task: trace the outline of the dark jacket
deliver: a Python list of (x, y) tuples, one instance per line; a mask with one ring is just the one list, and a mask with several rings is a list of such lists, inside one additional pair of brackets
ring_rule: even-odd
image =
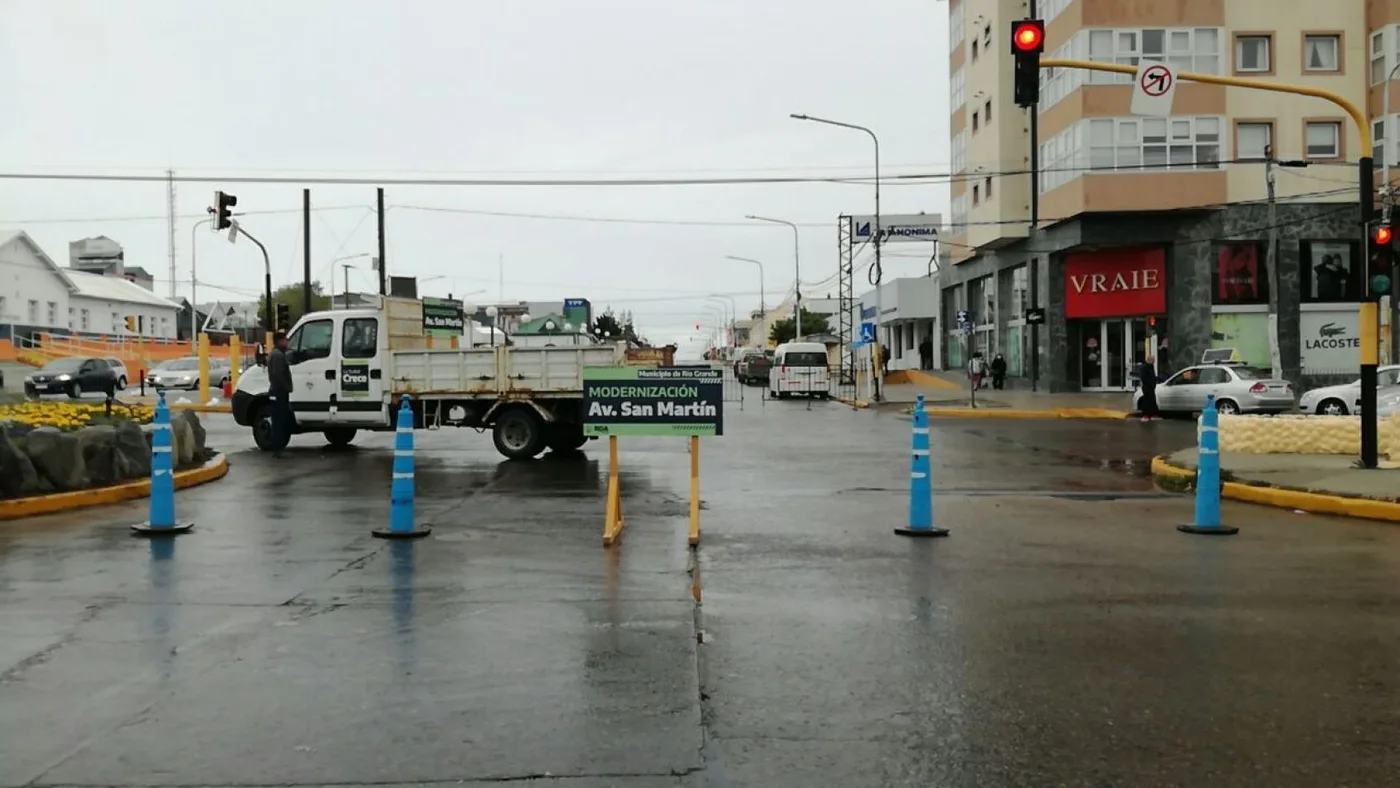
[(267, 371), (269, 383), (269, 394), (288, 394), (292, 391), (293, 385), (289, 362), (284, 351), (280, 349), (274, 349), (267, 359)]

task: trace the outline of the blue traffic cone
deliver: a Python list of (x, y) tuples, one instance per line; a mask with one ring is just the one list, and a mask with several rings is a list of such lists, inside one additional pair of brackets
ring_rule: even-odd
[(176, 535), (188, 532), (194, 526), (192, 522), (177, 523), (175, 518), (174, 451), (171, 419), (164, 393), (160, 393), (153, 420), (151, 433), (152, 443), (149, 518), (147, 522), (130, 526), (135, 534), (146, 536)]
[(949, 530), (934, 527), (933, 520), (929, 421), (923, 397), (918, 395), (913, 415), (911, 479), (908, 523), (907, 527), (893, 529), (897, 535), (916, 537), (941, 537), (949, 535)]
[(403, 394), (397, 418), (391, 487), (390, 520), (388, 529), (377, 529), (372, 532), (375, 537), (393, 539), (413, 539), (425, 537), (432, 531), (428, 526), (419, 527), (415, 522), (414, 416), (411, 406), (411, 398)]
[(1195, 523), (1176, 527), (1183, 533), (1206, 535), (1232, 535), (1238, 533), (1239, 528), (1221, 525), (1221, 503), (1220, 499), (1221, 477), (1219, 449), (1219, 417), (1214, 395), (1209, 395), (1201, 416), (1200, 436), (1198, 444), (1198, 464), (1195, 495)]

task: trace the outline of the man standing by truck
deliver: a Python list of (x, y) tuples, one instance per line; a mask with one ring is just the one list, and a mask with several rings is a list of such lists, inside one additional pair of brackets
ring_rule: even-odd
[(281, 458), (281, 449), (289, 443), (291, 435), (291, 420), (290, 395), (293, 385), (289, 361), (286, 355), (288, 344), (285, 332), (277, 332), (274, 336), (274, 349), (267, 360), (268, 391), (271, 404), (271, 425), (273, 437), (274, 457)]

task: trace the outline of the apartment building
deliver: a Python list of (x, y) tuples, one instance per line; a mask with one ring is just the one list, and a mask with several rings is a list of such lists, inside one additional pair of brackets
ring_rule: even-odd
[[(976, 327), (970, 334), (945, 321), (943, 358), (954, 367), (973, 350), (1005, 353), (1025, 385), (1032, 351), (1038, 355), (1040, 385), (1052, 391), (1130, 390), (1130, 368), (1153, 349), (1160, 371), (1194, 364), (1208, 347), (1232, 347), (1247, 363), (1270, 366), (1267, 320), (1270, 282), (1278, 282), (1280, 350), (1286, 375), (1301, 381), (1355, 372), (1359, 359), (1357, 308), (1363, 268), (1355, 163), (1361, 154), (1356, 126), (1339, 108), (1322, 99), (1181, 81), (1168, 118), (1133, 116), (1131, 76), (1074, 69), (1042, 69), (1037, 142), (1039, 223), (1033, 245), (1028, 241), (1032, 197), (1030, 115), (1012, 101), (1013, 60), (1008, 41), (1012, 20), (1033, 16), (1047, 21), (1045, 56), (1134, 65), (1141, 59), (1164, 61), (1180, 72), (1243, 76), (1326, 89), (1353, 101), (1370, 115), (1376, 140), (1372, 155), (1400, 163), (1400, 120), (1383, 114), (1383, 86), (1400, 59), (1400, 0), (1293, 3), (1259, 0), (1040, 0), (1033, 10), (1025, 0), (950, 0), (952, 218), (943, 242), (942, 315), (968, 310)], [(1276, 159), (1307, 161), (1308, 167), (1276, 168), (1276, 272), (1269, 272), (1266, 150)], [(1045, 309), (1036, 349), (1024, 313), (1033, 306)], [(1400, 89), (1390, 85), (1393, 112), (1400, 112)]]

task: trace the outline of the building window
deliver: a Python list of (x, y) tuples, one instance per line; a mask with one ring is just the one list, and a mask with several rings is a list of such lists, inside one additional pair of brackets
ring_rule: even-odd
[(1385, 30), (1378, 30), (1370, 36), (1370, 84), (1375, 85), (1385, 81), (1388, 75), (1388, 60), (1385, 42)]
[(32, 325), (38, 325), (39, 321), (39, 302), (36, 300), (28, 300), (28, 322)]
[(965, 192), (952, 198), (951, 205), (950, 234), (957, 235), (964, 233), (967, 228), (967, 217), (969, 210), (969, 195)]
[(47, 302), (46, 307), (47, 321), (47, 325), (52, 326), (59, 326), (58, 317), (57, 302)]
[(986, 50), (992, 46), (992, 29), (990, 24), (988, 24), (984, 27), (983, 34), (983, 49)]
[(111, 312), (111, 330), (114, 332), (120, 332), (124, 327), (124, 323), (117, 312)]
[(985, 102), (984, 109), (984, 124), (990, 124), (992, 120), (992, 102), (989, 100)]
[(964, 67), (959, 67), (951, 76), (951, 107), (954, 112), (965, 104), (966, 73)]
[(1272, 35), (1238, 35), (1235, 40), (1235, 71), (1242, 73), (1266, 73), (1272, 71)]
[(1236, 144), (1235, 159), (1240, 160), (1263, 160), (1269, 157), (1272, 142), (1273, 122), (1239, 122), (1236, 126)]
[(972, 204), (975, 206), (980, 204), (980, 190), (978, 185), (974, 184), (972, 188)]
[(972, 127), (972, 132), (975, 133), (980, 130), (979, 119), (979, 114), (975, 112), (971, 115)]
[(1194, 169), (1218, 169), (1220, 159), (1220, 129), (1222, 121), (1217, 117), (1173, 118), (1136, 118), (1094, 119), (1089, 121), (1089, 166), (1091, 170)]
[(991, 199), (993, 192), (993, 177), (987, 176), (984, 182), (984, 187), (983, 191), (986, 198)]
[(1380, 166), (1384, 163), (1386, 154), (1386, 142), (1387, 118), (1383, 117), (1372, 121), (1372, 145), (1371, 156), (1376, 167)]
[(965, 15), (966, 0), (957, 0), (949, 12), (950, 42), (950, 50), (955, 48), (964, 41), (966, 24)]
[(1216, 305), (1244, 305), (1267, 304), (1269, 299), (1265, 249), (1261, 243), (1228, 243), (1217, 246), (1212, 274), (1212, 303)]
[[(1212, 74), (1221, 73), (1221, 28), (1150, 28), (1146, 29), (1092, 29), (1088, 31), (1089, 60), (1135, 66), (1143, 59), (1164, 62), (1176, 71)], [(1135, 78), (1131, 75), (1091, 72), (1087, 80), (1092, 84), (1129, 84)]]
[(1309, 72), (1336, 72), (1341, 70), (1341, 51), (1340, 34), (1308, 34), (1304, 36), (1303, 49), (1303, 70)]
[(79, 313), (79, 321), (80, 330), (85, 331), (89, 330), (90, 326), (90, 318), (88, 309), (82, 309)]
[(1361, 295), (1361, 282), (1360, 271), (1356, 264), (1359, 256), (1357, 243), (1341, 241), (1304, 241), (1300, 245), (1303, 285), (1303, 301), (1315, 303), (1358, 302)]
[(978, 60), (979, 52), (979, 42), (977, 39), (973, 39), (971, 45), (971, 59), (974, 63)]
[(1310, 159), (1335, 159), (1341, 157), (1340, 141), (1341, 137), (1341, 123), (1333, 121), (1306, 122), (1305, 129), (1305, 136), (1306, 156)]
[(5, 321), (8, 319), (7, 306), (7, 300), (5, 296), (0, 296), (0, 321)]
[(951, 158), (952, 170), (954, 174), (960, 173), (966, 169), (967, 163), (966, 158), (967, 138), (967, 134), (966, 130), (960, 130), (953, 135), (951, 149)]

